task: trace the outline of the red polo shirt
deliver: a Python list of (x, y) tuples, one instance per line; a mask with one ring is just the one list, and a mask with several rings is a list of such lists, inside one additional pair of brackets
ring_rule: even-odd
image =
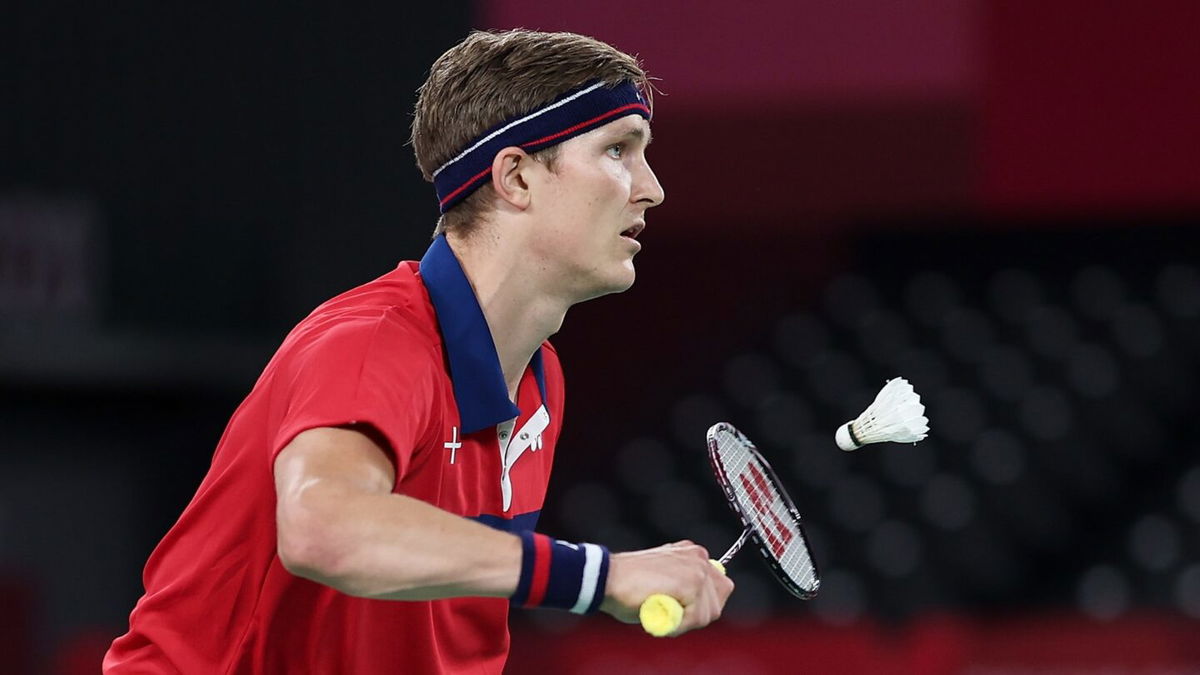
[(443, 509), (508, 531), (533, 530), (543, 502), (561, 424), (564, 392), (560, 364), (549, 342), (536, 354), (520, 385), (517, 406), (509, 401), (492, 338), (472, 290), (445, 238), (437, 239), (419, 265), (407, 261), (391, 273), (324, 303), (291, 332), (232, 418), (217, 447), (210, 470), (180, 518), (151, 555), (144, 572), (145, 593), (131, 613), (129, 632), (115, 640), (103, 663), (105, 673), (500, 673), (508, 652), (507, 599), (467, 598), (417, 602), (371, 600), (347, 596), (329, 587), (291, 575), (281, 564), (276, 553), (274, 458), (299, 432), (316, 427), (369, 424), (386, 438), (396, 470), (395, 492), (422, 499)]

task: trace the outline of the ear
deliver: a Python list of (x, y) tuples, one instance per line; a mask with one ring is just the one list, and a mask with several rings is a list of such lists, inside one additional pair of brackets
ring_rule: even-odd
[(518, 147), (510, 146), (499, 151), (493, 160), (491, 176), (491, 183), (498, 197), (520, 211), (527, 208), (531, 199), (529, 178), (526, 174), (537, 164), (525, 151)]

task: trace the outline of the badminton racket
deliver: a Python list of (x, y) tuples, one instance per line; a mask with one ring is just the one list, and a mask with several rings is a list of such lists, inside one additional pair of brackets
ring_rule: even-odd
[[(817, 594), (820, 583), (819, 573), (811, 554), (798, 512), (769, 464), (750, 440), (729, 423), (718, 423), (707, 431), (708, 454), (715, 477), (731, 509), (744, 526), (741, 535), (719, 559), (711, 562), (721, 571), (749, 540), (753, 542), (777, 580), (793, 594), (802, 599), (810, 599)], [(640, 606), (639, 618), (645, 631), (657, 637), (669, 635), (680, 626), (684, 609), (677, 599), (665, 594), (652, 594)]]

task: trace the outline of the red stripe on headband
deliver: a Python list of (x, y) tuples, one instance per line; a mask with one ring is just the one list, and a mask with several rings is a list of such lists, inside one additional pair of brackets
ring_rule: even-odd
[[(647, 105), (640, 103), (633, 103), (622, 106), (553, 134), (521, 144), (520, 147), (525, 148), (552, 141), (563, 136), (568, 135), (580, 129), (629, 110), (642, 110), (649, 116), (650, 111)], [(452, 200), (458, 195), (472, 186), (480, 179), (491, 172), (493, 168), (489, 167), (471, 178), (439, 201), (439, 206), (444, 207), (446, 203)]]
[(550, 538), (543, 535), (534, 534), (535, 560), (531, 583), (526, 605), (534, 607), (541, 605), (544, 599), (549, 583), (552, 558)]
[(591, 119), (577, 124), (564, 130), (542, 138), (522, 144), (522, 148), (535, 145), (552, 140), (571, 133), (579, 129), (627, 110), (638, 109), (645, 111), (649, 116), (650, 110), (645, 104), (637, 103), (622, 106)]
[(473, 184), (478, 180), (492, 171), (491, 165), (489, 167), (470, 179), (461, 186), (444, 197), (439, 203), (440, 206), (444, 206), (446, 202), (452, 199)]

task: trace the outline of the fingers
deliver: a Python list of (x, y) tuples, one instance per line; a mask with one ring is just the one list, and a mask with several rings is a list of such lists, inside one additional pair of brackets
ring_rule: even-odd
[(707, 561), (710, 557), (706, 548), (695, 543), (690, 540), (682, 540), (658, 547), (661, 549), (669, 549), (688, 553), (701, 559)]
[(681, 600), (684, 607), (684, 616), (679, 628), (672, 635), (681, 635), (689, 631), (704, 627), (719, 619), (726, 603), (734, 588), (734, 583), (708, 562), (707, 554), (705, 558), (704, 573), (699, 583), (697, 590), (690, 603)]
[(645, 600), (653, 594), (662, 593), (676, 599), (684, 609), (684, 617), (673, 636), (705, 626), (719, 618), (726, 601), (733, 589), (733, 583), (710, 563), (708, 550), (688, 540), (684, 540), (641, 551), (614, 554), (611, 559), (605, 599), (601, 606), (602, 610), (625, 622), (638, 622), (638, 611)]
[(716, 584), (731, 585), (730, 581), (720, 573), (709, 562), (710, 558), (707, 549), (689, 540), (682, 540), (662, 547), (670, 550), (673, 555), (679, 558), (679, 564), (683, 566), (675, 574), (675, 581), (678, 585), (671, 594), (678, 599), (684, 609), (684, 617), (679, 627), (671, 635), (676, 636), (706, 626), (719, 618), (727, 593), (722, 597)]

